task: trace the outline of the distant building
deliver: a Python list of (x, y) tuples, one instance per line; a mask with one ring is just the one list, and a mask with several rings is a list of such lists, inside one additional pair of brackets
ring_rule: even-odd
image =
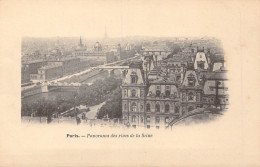
[(25, 65), (22, 65), (21, 70), (21, 83), (23, 83), (21, 84), (26, 83), (30, 81), (30, 78), (29, 67)]
[(64, 75), (77, 72), (81, 70), (80, 62), (80, 58), (76, 58), (72, 57), (70, 58), (66, 58), (58, 59), (50, 60), (48, 61), (48, 65), (58, 65), (62, 66), (63, 75)]
[(39, 69), (38, 70), (38, 80), (45, 81), (47, 81), (53, 79), (62, 77), (63, 73), (63, 71), (62, 66), (57, 64), (58, 65), (50, 65), (42, 67)]
[(98, 42), (96, 42), (94, 46), (94, 51), (97, 52), (102, 51), (102, 47), (100, 43)]
[(24, 62), (23, 65), (27, 68), (28, 68), (29, 75), (30, 74), (36, 74), (38, 73), (38, 69), (42, 67), (43, 66), (47, 65), (47, 61), (43, 60), (38, 60), (34, 61)]
[(87, 46), (85, 45), (83, 45), (81, 37), (80, 38), (80, 39), (77, 47), (75, 48), (74, 53), (75, 56), (87, 56)]

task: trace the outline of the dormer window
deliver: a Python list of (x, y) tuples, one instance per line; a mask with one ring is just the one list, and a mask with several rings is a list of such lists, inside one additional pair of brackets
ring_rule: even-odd
[(133, 84), (137, 83), (138, 77), (136, 72), (132, 72), (131, 75), (131, 83)]
[(197, 63), (199, 68), (204, 69), (204, 63), (206, 62), (202, 61), (198, 61)]
[(195, 86), (195, 78), (193, 74), (189, 74), (191, 75), (188, 75), (187, 80), (188, 78), (188, 86), (193, 86), (191, 87)]

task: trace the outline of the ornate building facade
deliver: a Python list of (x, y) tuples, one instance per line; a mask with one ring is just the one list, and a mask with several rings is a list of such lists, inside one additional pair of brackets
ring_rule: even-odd
[(189, 112), (194, 111), (199, 108), (218, 107), (220, 106), (221, 109), (225, 108), (228, 103), (227, 87), (225, 86), (226, 78), (223, 76), (224, 72), (220, 71), (210, 72), (209, 69), (208, 58), (200, 50), (193, 59), (192, 56), (184, 57), (171, 57), (158, 62), (154, 56), (150, 56), (144, 55), (141, 62), (137, 65), (130, 65), (122, 84), (122, 108), (123, 118), (127, 126), (135, 127), (156, 128), (158, 129), (168, 127), (170, 122), (188, 114)]

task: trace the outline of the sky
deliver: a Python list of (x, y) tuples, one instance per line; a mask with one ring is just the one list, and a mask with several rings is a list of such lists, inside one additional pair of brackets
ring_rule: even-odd
[[(226, 26), (234, 21), (232, 16), (239, 14), (237, 6), (233, 8), (228, 2), (206, 1), (180, 1), (138, 0), (117, 0), (106, 1), (98, 0), (92, 1), (88, 0), (62, 1), (58, 0), (50, 1), (28, 0), (26, 1), (15, 1), (14, 4), (3, 0), (0, 4), (2, 11), (0, 14), (1, 19), (15, 29), (17, 33), (23, 36), (38, 37), (47, 37), (60, 36), (64, 37), (71, 36), (80, 36), (92, 38), (97, 37), (103, 37), (106, 29), (109, 37), (117, 37), (134, 36), (138, 35), (162, 37), (189, 36), (218, 36), (233, 27)], [(235, 20), (237, 22), (240, 20)]]

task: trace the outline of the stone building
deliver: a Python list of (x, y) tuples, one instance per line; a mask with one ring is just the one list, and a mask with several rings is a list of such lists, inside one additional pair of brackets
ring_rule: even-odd
[(131, 65), (125, 77), (122, 82), (122, 111), (125, 124), (132, 127), (159, 128), (163, 128), (168, 127), (170, 122), (175, 120), (180, 117), (184, 116), (192, 111), (196, 111), (197, 108), (206, 108), (213, 105), (222, 109), (227, 107), (228, 101), (228, 96), (226, 83), (225, 70), (223, 67), (220, 69), (210, 73), (207, 55), (199, 50), (195, 58), (195, 52), (187, 56), (186, 53), (164, 59), (158, 63), (153, 55), (143, 55), (142, 60), (139, 64)]
[(201, 99), (202, 97), (202, 87), (199, 82), (198, 79), (196, 72), (193, 70), (188, 69), (185, 73), (185, 75), (182, 84), (179, 89), (180, 95), (181, 108), (181, 112), (184, 113), (194, 110), (194, 109), (202, 107)]
[(62, 77), (63, 74), (62, 67), (61, 65), (47, 65), (49, 66), (40, 67), (42, 68), (38, 69), (38, 80), (45, 81), (47, 81), (53, 79)]
[(132, 64), (127, 72), (125, 77), (122, 83), (122, 107), (123, 119), (125, 120), (125, 124), (135, 127), (144, 125), (144, 118), (145, 114), (144, 109), (145, 102), (146, 85), (143, 71), (140, 64)]
[(218, 107), (222, 109), (227, 108), (227, 106), (229, 103), (229, 99), (227, 83), (228, 80), (226, 74), (227, 73), (226, 69), (222, 68), (220, 70), (213, 73), (211, 73), (205, 77), (205, 81), (206, 79), (203, 89), (204, 92), (203, 97), (203, 103), (204, 107)]
[(205, 53), (201, 51), (200, 51), (198, 52), (197, 52), (194, 63), (194, 69), (197, 70), (199, 69), (206, 70), (209, 68), (209, 62), (208, 58), (207, 58)]

